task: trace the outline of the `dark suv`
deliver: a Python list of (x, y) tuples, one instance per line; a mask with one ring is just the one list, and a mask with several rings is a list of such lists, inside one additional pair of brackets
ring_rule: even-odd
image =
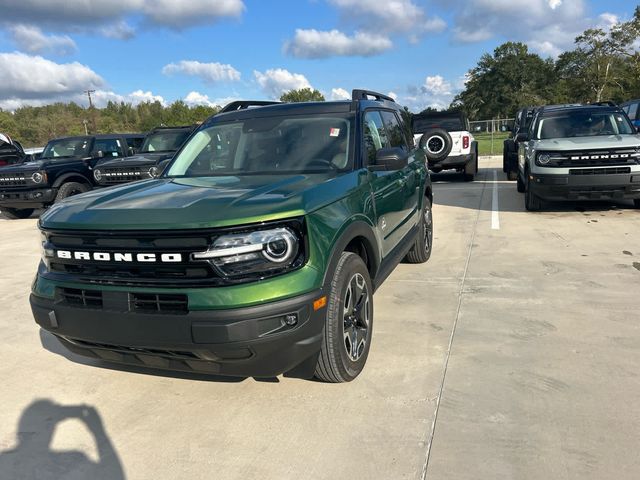
[(631, 100), (626, 102), (621, 105), (622, 110), (627, 114), (632, 122), (636, 128), (640, 128), (640, 98), (635, 100)]
[(101, 186), (107, 186), (145, 179), (153, 178), (159, 174), (193, 131), (196, 126), (186, 126), (182, 127), (158, 127), (148, 133), (139, 152), (132, 157), (107, 158), (97, 163), (93, 171), (94, 180)]
[(70, 137), (51, 140), (37, 160), (0, 168), (0, 211), (9, 219), (28, 218), (36, 208), (47, 207), (70, 196), (91, 190), (95, 185), (91, 168), (100, 160), (106, 157), (111, 158), (125, 157), (135, 154), (132, 145), (136, 139), (144, 136), (136, 134), (105, 135)]
[(506, 173), (509, 180), (516, 180), (518, 175), (518, 144), (516, 140), (519, 133), (527, 132), (532, 118), (535, 111), (535, 107), (528, 107), (520, 110), (516, 113), (514, 124), (510, 138), (504, 140), (503, 147), (503, 171)]
[(429, 260), (432, 244), (432, 190), (423, 150), (415, 148), (409, 126), (404, 123), (401, 109), (391, 98), (371, 91), (353, 90), (352, 101), (281, 104), (234, 110), (211, 117), (190, 137), (160, 177), (83, 194), (54, 206), (42, 216), (43, 256), (32, 290), (31, 303), (36, 322), (74, 352), (105, 360), (153, 367), (240, 376), (271, 377), (287, 372), (300, 378), (315, 375), (326, 382), (352, 381), (364, 368), (372, 339), (373, 293), (402, 259), (418, 264)]

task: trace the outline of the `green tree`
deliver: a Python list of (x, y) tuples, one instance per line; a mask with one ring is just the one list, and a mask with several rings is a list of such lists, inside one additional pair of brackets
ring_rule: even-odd
[(285, 93), (280, 97), (280, 101), (290, 103), (313, 101), (325, 101), (325, 97), (323, 96), (321, 92), (315, 89), (307, 88), (302, 88), (304, 89), (292, 90)]

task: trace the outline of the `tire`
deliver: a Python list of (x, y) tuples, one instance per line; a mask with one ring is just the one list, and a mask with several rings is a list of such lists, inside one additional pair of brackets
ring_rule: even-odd
[(419, 140), (419, 147), (424, 149), (428, 160), (434, 162), (443, 160), (448, 156), (451, 151), (453, 144), (450, 134), (444, 129), (437, 128), (426, 131)]
[(510, 157), (515, 150), (515, 145), (512, 139), (506, 139), (503, 144), (503, 172), (509, 173), (509, 168), (508, 170), (509, 165)]
[(55, 204), (69, 197), (73, 196), (77, 194), (84, 193), (91, 189), (85, 185), (81, 183), (75, 182), (67, 182), (62, 185), (59, 189), (55, 199)]
[(473, 155), (473, 159), (466, 164), (464, 168), (464, 181), (469, 182), (473, 181), (478, 171), (478, 160), (477, 149)]
[(524, 193), (525, 191), (525, 185), (520, 176), (518, 172), (516, 172), (517, 187), (517, 191), (520, 193)]
[(421, 220), (419, 224), (419, 233), (416, 237), (414, 244), (404, 259), (409, 263), (415, 264), (424, 263), (428, 261), (431, 255), (433, 238), (433, 221), (431, 201), (425, 197), (423, 201)]
[(640, 209), (640, 199), (634, 199), (634, 206), (636, 209)]
[(525, 207), (527, 211), (539, 211), (542, 207), (542, 203), (540, 198), (534, 194), (531, 188), (531, 185), (528, 173), (525, 179)]
[(30, 217), (33, 213), (35, 209), (20, 209), (6, 208), (2, 208), (1, 212), (6, 218), (11, 220), (20, 219), (26, 219)]
[(519, 176), (517, 171), (508, 171), (507, 174), (507, 179), (511, 181), (517, 180), (519, 177)]
[(373, 288), (366, 265), (358, 255), (350, 252), (343, 252), (338, 262), (329, 287), (328, 302), (322, 344), (315, 371), (315, 376), (322, 381), (333, 383), (349, 382), (356, 378), (364, 368), (371, 344), (373, 320)]

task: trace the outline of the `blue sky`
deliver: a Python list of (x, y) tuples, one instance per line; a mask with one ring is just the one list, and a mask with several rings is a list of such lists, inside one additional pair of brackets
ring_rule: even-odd
[(40, 105), (57, 101), (87, 102), (81, 91), (93, 88), (99, 106), (110, 100), (136, 102), (155, 99), (168, 103), (181, 98), (191, 104), (221, 104), (235, 98), (275, 98), (288, 89), (309, 86), (321, 90), (327, 99), (340, 98), (353, 88), (369, 88), (397, 96), (398, 101), (416, 111), (428, 106), (445, 107), (464, 84), (464, 75), (483, 54), (507, 40), (522, 41), (544, 56), (555, 56), (572, 45), (574, 36), (591, 26), (607, 27), (632, 15), (635, 5), (627, 0), (207, 0), (28, 0), (0, 0), (0, 108), (12, 110), (23, 105)]

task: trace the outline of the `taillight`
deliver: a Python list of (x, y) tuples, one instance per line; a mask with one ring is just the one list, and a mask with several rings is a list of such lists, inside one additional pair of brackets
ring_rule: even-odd
[(469, 148), (469, 143), (470, 137), (468, 136), (463, 136), (463, 149), (465, 149)]

